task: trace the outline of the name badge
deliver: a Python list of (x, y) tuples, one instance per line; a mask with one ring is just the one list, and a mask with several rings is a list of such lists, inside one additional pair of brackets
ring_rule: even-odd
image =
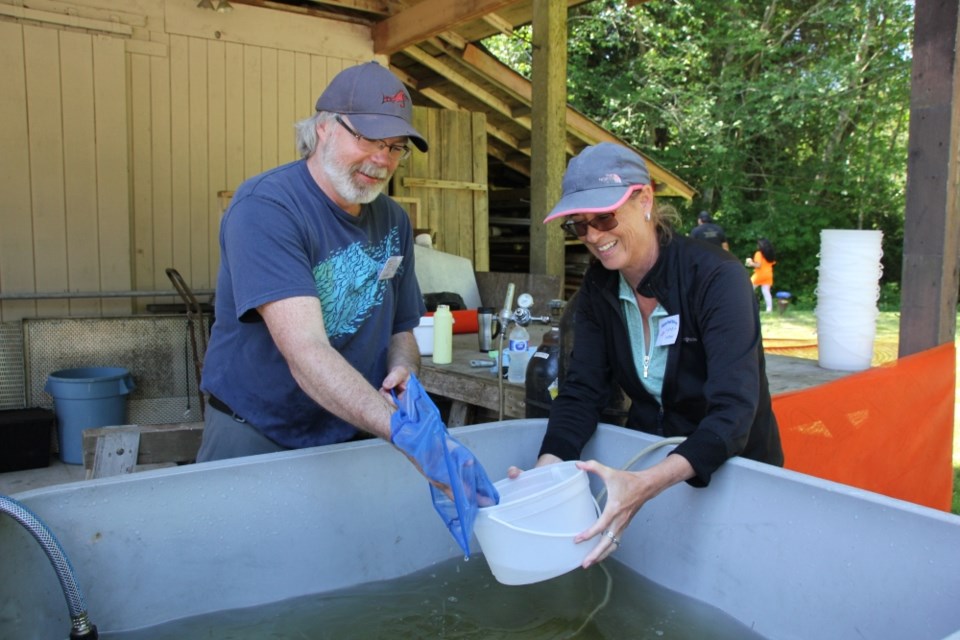
[(679, 315), (672, 315), (660, 319), (658, 327), (658, 333), (656, 342), (656, 346), (668, 346), (676, 343), (679, 333)]
[(393, 278), (398, 270), (403, 259), (403, 256), (390, 256), (387, 260), (380, 272), (378, 280), (384, 280)]

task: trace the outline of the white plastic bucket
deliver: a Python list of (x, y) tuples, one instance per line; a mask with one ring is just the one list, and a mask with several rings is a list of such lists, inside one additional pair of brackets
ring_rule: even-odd
[(817, 305), (818, 365), (827, 369), (854, 371), (868, 369), (871, 364), (880, 291), (879, 282), (882, 275), (882, 232), (873, 230), (821, 230), (819, 278), (816, 291)]
[(493, 574), (501, 584), (512, 585), (528, 584), (554, 578), (578, 567), (600, 540), (600, 535), (578, 544), (574, 543), (575, 536), (595, 523), (600, 510), (590, 491), (588, 476), (571, 461), (537, 468), (523, 472), (518, 478), (501, 480), (495, 484), (500, 496), (500, 504), (479, 509), (473, 530)]

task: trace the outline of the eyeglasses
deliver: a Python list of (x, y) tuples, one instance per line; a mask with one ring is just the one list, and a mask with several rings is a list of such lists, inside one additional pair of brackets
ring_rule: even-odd
[(405, 160), (410, 156), (411, 150), (408, 146), (399, 144), (389, 144), (381, 140), (377, 140), (365, 137), (360, 134), (344, 122), (340, 115), (336, 115), (335, 119), (349, 134), (355, 138), (360, 148), (368, 154), (373, 154), (381, 151), (386, 148), (389, 149), (389, 154), (392, 159), (397, 160)]
[(591, 218), (579, 221), (567, 220), (560, 225), (565, 232), (572, 237), (583, 237), (587, 235), (588, 230), (588, 226), (592, 227), (600, 231), (608, 231), (618, 227), (618, 222), (615, 216), (615, 212), (596, 214)]

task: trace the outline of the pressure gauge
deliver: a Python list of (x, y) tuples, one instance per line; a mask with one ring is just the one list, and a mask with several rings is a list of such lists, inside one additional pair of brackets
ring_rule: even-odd
[(534, 301), (532, 296), (528, 293), (523, 293), (518, 297), (517, 302), (518, 306), (523, 308), (528, 309), (532, 306)]

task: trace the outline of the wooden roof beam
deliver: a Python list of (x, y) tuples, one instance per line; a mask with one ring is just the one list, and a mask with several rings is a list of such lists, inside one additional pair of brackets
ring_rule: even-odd
[(530, 177), (529, 158), (521, 154), (511, 153), (506, 153), (493, 147), (488, 147), (488, 155), (492, 156), (505, 166), (528, 178)]
[(462, 51), (468, 44), (468, 42), (456, 32), (450, 31), (439, 33), (438, 38), (450, 45)]
[(499, 84), (516, 99), (523, 102), (529, 106), (532, 102), (532, 86), (529, 80), (514, 71), (494, 57), (489, 55), (474, 45), (468, 44), (461, 55), (462, 61), (476, 70)]
[(385, 16), (389, 15), (389, 8), (387, 3), (383, 0), (312, 0), (315, 4), (326, 5), (338, 8), (346, 8), (366, 12), (380, 16)]
[[(230, 0), (236, 4), (242, 4), (285, 12), (324, 18), (351, 23), (369, 25), (375, 20), (385, 18), (390, 15), (390, 10), (384, 0), (311, 0), (319, 7), (303, 6), (268, 0)], [(342, 8), (368, 14), (370, 16), (352, 16), (330, 10), (324, 7)]]
[(422, 83), (402, 69), (394, 65), (390, 65), (390, 70), (406, 85), (417, 90), (420, 93), (445, 109), (457, 111), (464, 110), (461, 106), (454, 101), (443, 94), (427, 86), (421, 86), (428, 83)]
[[(532, 84), (527, 79), (473, 45), (467, 45), (462, 54), (462, 60), (477, 71), (505, 89), (526, 106), (532, 105)], [(615, 142), (622, 144), (625, 143), (569, 106), (566, 110), (566, 121), (569, 131), (588, 146), (603, 141)], [(667, 187), (666, 193), (691, 199), (696, 192), (675, 175), (657, 164), (639, 150), (634, 149), (647, 161), (651, 176), (660, 186)], [(568, 149), (568, 154), (575, 155), (576, 151)]]
[[(405, 49), (404, 53), (409, 56), (435, 73), (444, 77), (452, 83), (482, 102), (490, 108), (507, 117), (512, 117), (512, 106), (479, 86), (452, 66), (429, 54), (418, 47), (411, 46)], [(531, 124), (529, 118), (519, 118), (515, 121), (529, 130)]]
[[(461, 88), (503, 115), (511, 118), (530, 132), (532, 124), (530, 117), (518, 117), (514, 114), (522, 112), (522, 107), (513, 107), (479, 87), (448, 64), (415, 47), (409, 47), (403, 52)], [(568, 106), (566, 110), (566, 119), (570, 132), (583, 141), (584, 146), (606, 141), (622, 144), (625, 143), (575, 110)], [(659, 191), (664, 195), (673, 195), (690, 200), (696, 192), (675, 175), (654, 162), (641, 152), (635, 149), (647, 162), (652, 179), (657, 183)], [(527, 156), (530, 155), (530, 137), (518, 138), (495, 128), (488, 122), (487, 129), (489, 134)], [(490, 79), (501, 86), (511, 85), (511, 93), (516, 91), (532, 93), (530, 82), (505, 67), (507, 77), (497, 76)], [(489, 57), (469, 44), (464, 52), (464, 60), (489, 77), (488, 71), (502, 65), (493, 59), (494, 67), (482, 60)], [(439, 93), (428, 89), (420, 92), (447, 108), (462, 109), (447, 97), (441, 101)], [(567, 142), (566, 153), (571, 157), (580, 151)], [(405, 81), (409, 86), (416, 87), (418, 83), (413, 78)], [(516, 76), (512, 81), (509, 76)]]
[[(405, 84), (445, 109), (457, 111), (466, 111), (465, 108), (443, 94), (431, 88), (421, 86), (421, 82), (398, 67), (391, 65), (390, 69)], [(486, 128), (487, 134), (514, 149), (519, 149), (520, 143), (517, 138), (502, 130), (487, 121)], [(524, 175), (529, 175), (529, 170), (523, 170)], [(498, 156), (491, 151), (490, 155)], [(515, 170), (517, 166), (511, 165)]]
[(513, 25), (508, 21), (500, 17), (496, 13), (491, 13), (483, 16), (483, 20), (488, 24), (499, 31), (503, 35), (513, 35)]
[[(530, 117), (518, 117), (514, 115), (514, 107), (482, 88), (465, 76), (457, 71), (454, 67), (416, 47), (408, 47), (404, 53), (439, 75), (443, 76), (449, 81), (502, 115), (510, 118), (527, 131), (531, 131), (532, 123)], [(507, 144), (529, 152), (529, 138), (526, 138), (526, 143), (514, 137), (512, 142)], [(569, 155), (574, 155), (576, 151), (568, 144), (566, 150)]]
[(424, 0), (424, 1), (379, 22), (372, 29), (374, 53), (380, 55), (388, 55), (397, 52), (442, 33), (453, 29), (457, 26), (483, 17), (515, 2), (517, 0), (465, 0), (454, 2), (447, 0)]
[(511, 114), (514, 118), (527, 117), (531, 116), (532, 112), (532, 106), (524, 104), (519, 106), (513, 107)]

